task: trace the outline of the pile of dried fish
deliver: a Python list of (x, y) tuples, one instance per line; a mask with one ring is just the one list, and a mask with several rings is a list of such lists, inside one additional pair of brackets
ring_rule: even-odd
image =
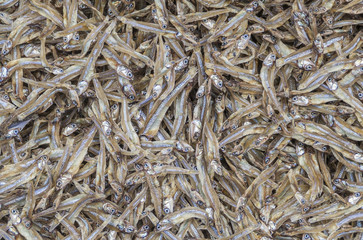
[(0, 9), (0, 236), (5, 239), (265, 239), (363, 239), (363, 78), (363, 51), (362, 46), (363, 4), (362, 0), (261, 0), (257, 1), (219, 0), (1, 0)]

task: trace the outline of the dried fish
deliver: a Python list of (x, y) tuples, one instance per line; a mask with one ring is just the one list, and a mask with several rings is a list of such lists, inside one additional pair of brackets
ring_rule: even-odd
[(0, 0), (0, 236), (5, 239), (306, 239), (361, 239), (363, 235), (362, 225), (363, 161), (363, 96), (362, 3), (358, 0), (285, 1), (173, 0), (140, 1), (36, 0), (24, 1)]

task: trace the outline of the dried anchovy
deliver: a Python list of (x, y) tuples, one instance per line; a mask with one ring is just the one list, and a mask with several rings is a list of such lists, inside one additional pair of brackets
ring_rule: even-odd
[(363, 235), (363, 180), (363, 54), (362, 43), (363, 5), (360, 0), (285, 1), (183, 0), (159, 0), (151, 1), (129, 0), (114, 1), (62, 0), (46, 1), (38, 0), (0, 1), (0, 236), (5, 239), (280, 239), (361, 239)]

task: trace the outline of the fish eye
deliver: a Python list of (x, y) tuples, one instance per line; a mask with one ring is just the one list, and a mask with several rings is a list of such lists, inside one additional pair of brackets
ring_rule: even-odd
[(271, 57), (272, 60), (275, 60), (276, 59), (276, 55), (272, 54)]
[(283, 130), (282, 129), (280, 126), (276, 129), (279, 131)]
[(295, 95), (292, 99), (293, 101), (297, 101), (298, 99)]
[(258, 7), (258, 3), (257, 2), (253, 2), (252, 4), (256, 9)]
[(329, 81), (327, 82), (331, 82), (333, 80), (330, 76), (327, 80)]
[(203, 205), (203, 202), (200, 200), (198, 200), (197, 203), (200, 207), (201, 206)]
[(131, 8), (135, 7), (134, 6), (132, 2), (129, 6)]
[(61, 187), (62, 185), (61, 179), (60, 181), (59, 179), (56, 183), (57, 188), (58, 187)]
[(325, 146), (323, 146), (322, 149), (323, 151), (327, 151), (327, 147)]
[(335, 184), (339, 184), (340, 183), (340, 179), (334, 179), (333, 181)]
[(25, 157), (26, 153), (24, 152), (20, 154), (21, 157)]
[(130, 78), (134, 76), (133, 75), (130, 71), (128, 74), (128, 78), (129, 76)]
[(72, 123), (71, 126), (72, 128), (76, 128), (77, 125), (74, 123)]
[(359, 192), (357, 192), (355, 193), (354, 194), (355, 197), (360, 197), (361, 195), (361, 193)]
[(221, 80), (219, 83), (218, 81), (218, 86), (221, 87), (223, 86), (223, 84)]
[(163, 29), (166, 29), (167, 27), (166, 23), (165, 25), (164, 23), (162, 26)]
[(226, 150), (224, 146), (220, 147), (221, 151), (225, 151)]
[(358, 93), (358, 97), (361, 98), (363, 97), (363, 93)]
[(168, 208), (164, 208), (164, 212), (167, 214), (171, 213), (170, 212), (170, 209)]
[(111, 109), (115, 110), (119, 107), (118, 106), (117, 104), (113, 104), (111, 107)]
[(266, 163), (264, 164), (268, 164), (270, 162), (270, 158), (268, 157), (266, 157), (264, 162)]
[(130, 95), (129, 98), (130, 100), (134, 100), (135, 98), (135, 96), (134, 95)]
[(309, 239), (310, 237), (310, 235), (308, 234), (304, 234), (304, 239)]
[(307, 65), (306, 68), (306, 70), (311, 70), (312, 68), (312, 66), (311, 65)]
[(309, 207), (304, 207), (303, 210), (305, 212), (307, 212), (309, 209)]
[(243, 37), (244, 39), (248, 39), (249, 37), (249, 35), (248, 34), (244, 34)]
[(156, 13), (156, 9), (152, 9), (152, 13)]
[(16, 129), (13, 131), (16, 136), (19, 132), (20, 131)]
[(157, 224), (156, 228), (157, 230), (161, 230), (162, 228), (163, 227), (159, 224)]
[(138, 170), (142, 170), (142, 168), (140, 164), (135, 164), (135, 169)]
[(186, 64), (188, 64), (189, 60), (188, 62), (188, 59), (184, 59), (183, 63)]
[(150, 226), (149, 228), (149, 225), (145, 225), (143, 228), (146, 230), (149, 230)]

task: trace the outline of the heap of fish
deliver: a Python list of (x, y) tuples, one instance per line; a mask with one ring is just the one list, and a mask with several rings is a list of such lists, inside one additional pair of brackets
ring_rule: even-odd
[(138, 239), (225, 239), (277, 240), (290, 239), (348, 239), (361, 240), (363, 236), (363, 64), (362, 33), (363, 19), (363, 2), (359, 0), (265, 0), (253, 1), (217, 0), (0, 0), (0, 237), (7, 239)]

